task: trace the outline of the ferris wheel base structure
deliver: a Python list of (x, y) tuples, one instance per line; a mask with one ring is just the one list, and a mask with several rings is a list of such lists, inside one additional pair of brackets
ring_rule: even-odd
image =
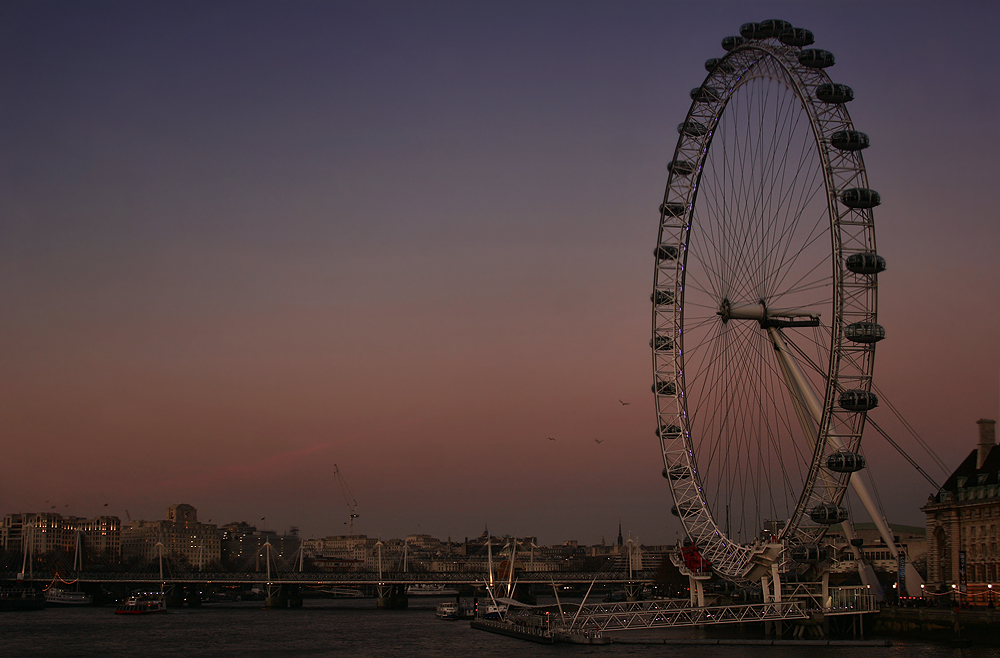
[[(827, 582), (826, 564), (836, 557), (825, 533), (840, 523), (864, 587), (880, 598), (881, 588), (859, 546), (843, 499), (850, 487), (873, 520), (894, 557), (901, 555), (888, 525), (857, 472), (866, 466), (860, 448), (867, 412), (879, 405), (872, 388), (875, 346), (886, 334), (877, 321), (877, 280), (887, 265), (876, 249), (872, 210), (882, 202), (878, 192), (870, 188), (861, 152), (871, 144), (868, 135), (856, 130), (845, 106), (855, 98), (852, 88), (833, 81), (825, 71), (836, 62), (832, 53), (812, 47), (814, 34), (780, 19), (742, 25), (740, 35), (723, 38), (724, 56), (706, 61), (707, 78), (691, 92), (692, 104), (679, 130), (660, 213), (653, 292), (653, 389), (666, 479), (689, 541), (710, 568), (691, 567), (691, 554), (677, 558), (690, 574), (692, 590), (710, 573), (738, 583), (761, 583), (767, 598), (780, 601), (782, 580)], [(916, 596), (922, 581), (906, 558), (900, 585)]]

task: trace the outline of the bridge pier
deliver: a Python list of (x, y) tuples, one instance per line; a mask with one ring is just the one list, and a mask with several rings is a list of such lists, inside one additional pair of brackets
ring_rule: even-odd
[(184, 604), (188, 607), (200, 607), (202, 602), (199, 590), (199, 586), (196, 584), (191, 584), (184, 587), (182, 595)]
[(282, 585), (268, 583), (266, 587), (265, 608), (284, 608), (288, 606), (288, 601), (283, 590)]
[(642, 600), (643, 583), (633, 581), (625, 583), (626, 600), (629, 602), (633, 602)]
[(406, 586), (399, 584), (379, 584), (377, 587), (377, 609), (406, 609), (408, 606), (408, 599), (406, 593)]

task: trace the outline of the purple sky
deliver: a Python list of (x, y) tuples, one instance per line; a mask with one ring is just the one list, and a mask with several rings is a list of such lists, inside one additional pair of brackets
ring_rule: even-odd
[[(393, 3), (365, 2), (3, 2), (0, 16), (0, 513), (40, 510), (162, 519), (168, 504), (190, 502), (205, 521), (260, 520), (277, 531), (297, 524), (308, 537), (346, 532), (347, 507), (331, 471), (337, 463), (359, 503), (355, 531), (388, 537), (420, 532), (457, 539), (490, 531), (538, 536), (543, 542), (612, 540), (618, 523), (648, 544), (677, 538), (656, 437), (651, 382), (649, 298), (660, 201), (679, 123), (722, 40), (746, 21), (777, 17), (811, 29), (838, 61), (830, 76), (853, 87), (852, 117), (873, 142), (865, 156), (870, 182), (884, 201), (875, 212), (879, 249), (890, 265), (880, 279), (880, 319), (889, 336), (878, 348), (876, 385), (951, 467), (975, 445), (979, 417), (998, 417), (1000, 358), (998, 178), (1000, 79), (994, 56), (1000, 10), (986, 2), (782, 3), (588, 2)], [(865, 449), (890, 521), (918, 524), (930, 486), (873, 432)], [(933, 474), (944, 479), (883, 406), (871, 414)]]

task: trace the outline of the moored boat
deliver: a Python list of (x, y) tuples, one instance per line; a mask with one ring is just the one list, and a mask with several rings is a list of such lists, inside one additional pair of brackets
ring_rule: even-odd
[(453, 621), (462, 618), (463, 612), (458, 603), (454, 602), (442, 602), (437, 605), (435, 611), (436, 617), (443, 620)]
[(123, 614), (138, 615), (158, 613), (166, 611), (166, 604), (162, 596), (154, 596), (138, 594), (130, 597), (115, 610), (116, 614)]
[(460, 592), (455, 588), (450, 588), (443, 584), (422, 583), (410, 585), (406, 588), (406, 592), (407, 596), (457, 596)]
[(59, 607), (66, 606), (73, 606), (90, 605), (92, 602), (92, 597), (84, 592), (65, 590), (53, 587), (44, 592), (44, 597), (46, 605)]
[(37, 610), (44, 609), (45, 605), (45, 599), (40, 592), (30, 587), (12, 587), (8, 588), (0, 588), (0, 611), (18, 611)]

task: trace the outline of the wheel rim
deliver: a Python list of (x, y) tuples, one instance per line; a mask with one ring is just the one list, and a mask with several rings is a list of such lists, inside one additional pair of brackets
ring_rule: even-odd
[[(665, 474), (685, 530), (720, 575), (741, 580), (749, 572), (756, 545), (773, 537), (789, 543), (815, 543), (826, 529), (807, 515), (818, 505), (839, 506), (850, 475), (823, 468), (824, 459), (835, 450), (858, 450), (865, 414), (841, 408), (836, 401), (843, 390), (869, 390), (875, 345), (844, 339), (844, 327), (875, 322), (876, 276), (851, 272), (844, 264), (852, 254), (876, 253), (871, 208), (845, 206), (844, 190), (869, 188), (860, 151), (833, 145), (835, 135), (854, 129), (844, 104), (818, 100), (817, 88), (832, 81), (820, 68), (800, 62), (805, 51), (770, 38), (745, 39), (712, 67), (703, 85), (692, 92), (693, 104), (680, 130), (661, 211), (653, 296), (654, 391)], [(774, 356), (771, 333), (787, 344), (816, 398), (812, 432), (785, 383), (789, 376)], [(818, 314), (820, 326), (804, 326), (807, 314)]]

